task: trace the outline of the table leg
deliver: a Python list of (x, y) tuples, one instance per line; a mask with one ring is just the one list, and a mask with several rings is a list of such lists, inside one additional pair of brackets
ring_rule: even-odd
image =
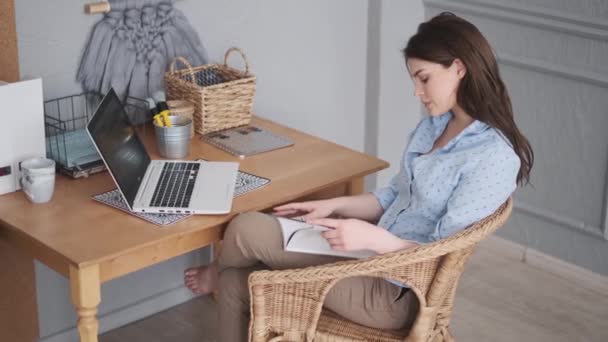
[(364, 193), (365, 184), (364, 181), (364, 177), (358, 177), (353, 179), (347, 183), (346, 191), (346, 195), (356, 195)]
[(33, 342), (39, 340), (35, 272), (34, 263), (31, 257), (10, 242), (3, 240), (4, 227), (0, 227), (0, 341), (10, 341)]
[(99, 323), (96, 317), (97, 312), (97, 308), (101, 300), (101, 287), (99, 271), (99, 265), (94, 265), (83, 268), (78, 268), (70, 265), (70, 282), (71, 286), (72, 300), (76, 308), (79, 318), (77, 323), (80, 336), (81, 342), (98, 342), (98, 336)]

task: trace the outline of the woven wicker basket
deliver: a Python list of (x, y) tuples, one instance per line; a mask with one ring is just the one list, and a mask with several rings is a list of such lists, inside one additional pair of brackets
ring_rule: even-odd
[[(255, 76), (249, 74), (249, 65), (244, 53), (239, 48), (229, 48), (226, 53), (224, 59), (224, 64), (209, 64), (193, 68), (188, 61), (182, 57), (177, 57), (172, 61), (169, 72), (165, 73), (165, 86), (168, 99), (187, 100), (194, 105), (193, 123), (195, 132), (199, 134), (205, 134), (229, 128), (248, 124), (251, 120), (253, 100), (255, 94), (256, 80)], [(245, 63), (245, 70), (241, 71), (227, 66), (227, 60), (230, 54), (235, 51), (239, 52)], [(176, 70), (176, 61), (183, 63), (187, 68)]]

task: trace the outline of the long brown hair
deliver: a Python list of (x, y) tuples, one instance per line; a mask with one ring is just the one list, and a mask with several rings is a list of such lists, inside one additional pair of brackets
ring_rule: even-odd
[(508, 139), (521, 162), (521, 166), (517, 176), (517, 182), (521, 185), (529, 183), (531, 170), (534, 160), (534, 153), (528, 141), (519, 130), (514, 121), (511, 102), (506, 88), (500, 76), (497, 62), (492, 49), (490, 45), (481, 33), (473, 24), (449, 12), (444, 12), (419, 25), (416, 34), (411, 37), (403, 51), (405, 59), (416, 58), (449, 67), (456, 58), (460, 59), (466, 67), (466, 72), (459, 85), (457, 96), (457, 103), (473, 118), (483, 122), (498, 130)]

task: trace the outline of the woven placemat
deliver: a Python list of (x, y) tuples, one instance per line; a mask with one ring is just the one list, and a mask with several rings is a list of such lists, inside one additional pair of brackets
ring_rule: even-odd
[[(144, 213), (134, 212), (130, 211), (118, 189), (114, 189), (103, 193), (92, 196), (93, 199), (100, 202), (126, 212), (130, 214), (160, 226), (168, 226), (192, 215), (193, 214), (166, 214)], [(268, 184), (270, 180), (266, 178), (257, 176), (246, 172), (239, 171), (236, 182), (234, 196), (235, 198), (244, 194), (262, 187)]]

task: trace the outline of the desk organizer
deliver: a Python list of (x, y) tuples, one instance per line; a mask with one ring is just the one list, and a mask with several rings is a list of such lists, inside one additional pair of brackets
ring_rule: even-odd
[[(91, 174), (104, 171), (105, 167), (86, 131), (86, 125), (102, 99), (103, 95), (93, 92), (88, 92), (49, 100), (44, 102), (45, 140), (47, 157), (55, 160), (59, 171), (73, 178), (86, 177)], [(124, 103), (127, 114), (133, 124), (142, 124), (150, 121), (148, 105), (144, 100), (128, 97)]]

